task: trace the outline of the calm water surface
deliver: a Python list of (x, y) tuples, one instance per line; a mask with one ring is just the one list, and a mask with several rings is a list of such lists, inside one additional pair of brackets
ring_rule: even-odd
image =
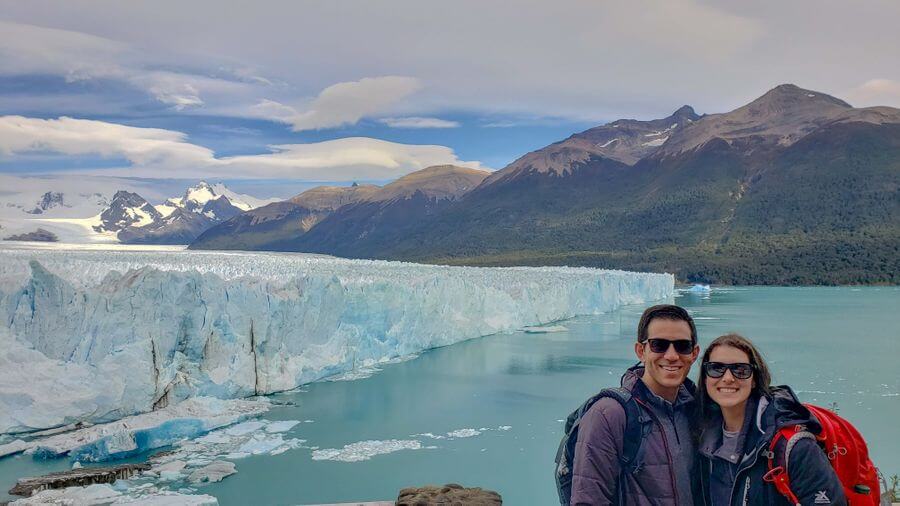
[[(644, 306), (633, 306), (605, 315), (566, 320), (567, 333), (497, 335), (427, 352), (413, 360), (391, 365), (367, 379), (310, 384), (301, 391), (278, 395), (274, 399), (297, 405), (276, 408), (265, 417), (274, 420), (306, 420), (285, 435), (306, 440), (305, 447), (274, 456), (249, 457), (235, 461), (239, 473), (218, 484), (198, 488), (200, 492), (216, 496), (223, 505), (254, 504), (306, 504), (396, 499), (397, 491), (407, 486), (455, 482), (499, 491), (508, 505), (556, 504), (552, 475), (553, 459), (561, 434), (561, 420), (584, 399), (601, 388), (617, 384), (623, 370), (634, 363), (633, 343), (637, 320)], [(900, 288), (785, 288), (753, 287), (716, 290), (708, 297), (686, 294), (676, 298), (676, 302), (689, 308), (697, 321), (702, 346), (723, 332), (738, 331), (752, 338), (762, 349), (771, 366), (775, 382), (792, 385), (803, 400), (827, 406), (836, 403), (840, 414), (850, 419), (868, 439), (873, 460), (887, 474), (900, 473), (900, 375), (896, 372), (900, 354)], [(361, 457), (368, 459), (355, 462), (312, 459), (314, 449), (338, 449), (355, 442), (374, 441), (376, 446), (390, 440), (421, 442), (422, 448)], [(0, 460), (0, 486), (7, 490), (16, 477), (68, 468), (67, 460), (39, 464), (27, 457)]]

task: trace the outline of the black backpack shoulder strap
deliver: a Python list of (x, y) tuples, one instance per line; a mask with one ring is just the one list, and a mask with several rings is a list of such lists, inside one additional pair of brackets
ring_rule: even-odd
[(615, 388), (608, 388), (601, 391), (598, 397), (606, 397), (615, 399), (620, 403), (625, 411), (626, 419), (626, 423), (624, 433), (623, 452), (620, 458), (624, 469), (631, 473), (637, 466), (637, 458), (643, 439), (640, 409), (631, 392), (623, 387), (617, 387)]

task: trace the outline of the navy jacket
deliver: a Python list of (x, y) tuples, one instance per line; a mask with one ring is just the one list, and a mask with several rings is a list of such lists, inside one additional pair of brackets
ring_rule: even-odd
[[(717, 455), (716, 451), (722, 443), (721, 414), (713, 419), (701, 436), (699, 445), (701, 482), (703, 504), (707, 506), (782, 505), (790, 504), (776, 489), (774, 485), (763, 480), (768, 468), (766, 453), (774, 435), (782, 427), (803, 424), (813, 433), (821, 432), (821, 426), (809, 411), (803, 406), (789, 387), (773, 387), (771, 395), (749, 401), (747, 413), (738, 441), (737, 455)], [(847, 505), (842, 486), (822, 449), (811, 439), (801, 439), (792, 450), (787, 467), (792, 490), (802, 505)], [(730, 488), (722, 488), (721, 483), (732, 483)], [(778, 447), (775, 455), (783, 455), (783, 449)]]

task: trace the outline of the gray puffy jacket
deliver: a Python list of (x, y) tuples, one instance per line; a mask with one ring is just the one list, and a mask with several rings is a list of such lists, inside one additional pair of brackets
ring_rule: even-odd
[(605, 398), (597, 401), (582, 418), (573, 461), (572, 505), (607, 505), (611, 504), (688, 506), (699, 493), (692, 473), (696, 445), (690, 430), (694, 417), (694, 384), (687, 379), (675, 402), (667, 407), (660, 405), (660, 400), (641, 381), (644, 369), (639, 365), (628, 370), (622, 378), (622, 386), (630, 391), (640, 405), (644, 438), (637, 460), (641, 464), (635, 473), (622, 473), (619, 457), (622, 453), (626, 419), (625, 410), (615, 399)]

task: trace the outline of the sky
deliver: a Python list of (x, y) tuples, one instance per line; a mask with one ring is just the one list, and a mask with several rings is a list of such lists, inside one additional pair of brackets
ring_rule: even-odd
[(900, 3), (894, 0), (841, 2), (822, 0), (719, 2), (693, 0), (565, 1), (254, 1), (0, 1), (0, 174), (29, 175), (55, 173), (163, 179), (206, 179), (260, 183), (386, 181), (428, 166), (447, 163), (491, 170), (501, 168), (523, 154), (596, 125), (622, 118), (664, 118), (686, 103), (702, 114), (724, 112), (745, 104), (778, 84), (789, 83), (842, 98), (855, 106), (900, 105)]

